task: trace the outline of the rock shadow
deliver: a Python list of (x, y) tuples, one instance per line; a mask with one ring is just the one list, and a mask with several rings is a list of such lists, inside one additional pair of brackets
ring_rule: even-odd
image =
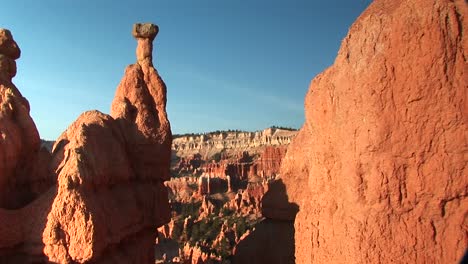
[(27, 263), (54, 263), (49, 261), (47, 256), (44, 255), (43, 250), (45, 246), (42, 234), (46, 227), (48, 215), (51, 210), (54, 199), (57, 194), (57, 189), (55, 186), (43, 193), (33, 201), (21, 208), (11, 210), (0, 208), (0, 218), (3, 228), (0, 228), (0, 264)]
[(239, 242), (233, 253), (232, 263), (237, 264), (245, 263), (260, 264), (291, 264), (295, 263), (295, 259), (294, 255), (295, 249), (295, 238), (294, 221), (300, 207), (294, 203), (290, 203), (286, 191), (286, 187), (280, 178), (271, 183), (267, 192), (262, 199), (262, 213), (265, 219), (256, 225), (254, 230)]

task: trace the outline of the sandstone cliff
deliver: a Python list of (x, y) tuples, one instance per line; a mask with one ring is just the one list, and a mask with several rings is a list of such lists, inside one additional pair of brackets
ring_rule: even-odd
[[(166, 86), (152, 65), (152, 42), (158, 31), (157, 26), (150, 24), (135, 24), (133, 34), (138, 41), (137, 54), (137, 63), (129, 66), (117, 90), (112, 107), (112, 116), (95, 111), (85, 112), (59, 137), (53, 148), (52, 157), (44, 158), (39, 150), (40, 142), (36, 128), (29, 114), (29, 105), (10, 81), (15, 72), (14, 61), (19, 55), (19, 50), (7, 30), (0, 31), (0, 53), (7, 56), (0, 56), (0, 110), (0, 176), (0, 223), (0, 258), (3, 263), (41, 263), (45, 262), (66, 263), (154, 263), (155, 228), (162, 225), (170, 220), (167, 191), (162, 182), (169, 178), (171, 132), (165, 109), (166, 103)], [(41, 159), (46, 168), (35, 166)], [(17, 192), (18, 186), (28, 193)], [(15, 199), (22, 202), (11, 203)]]
[(250, 168), (249, 175), (257, 175), (263, 178), (279, 175), (280, 173), (280, 167), (283, 159), (286, 153), (287, 145), (283, 145), (275, 147), (270, 146), (266, 147), (260, 155), (259, 157), (253, 164)]
[[(299, 211), (295, 219), (295, 263), (456, 263), (462, 256), (468, 245), (467, 229), (468, 213), (468, 173), (466, 168), (467, 132), (468, 42), (468, 4), (462, 0), (375, 0), (352, 26), (342, 44), (334, 64), (313, 80), (305, 100), (306, 123), (291, 144), (282, 165), (281, 176), (285, 184), (288, 202), (299, 205)], [(274, 204), (270, 203), (270, 209), (275, 210)]]

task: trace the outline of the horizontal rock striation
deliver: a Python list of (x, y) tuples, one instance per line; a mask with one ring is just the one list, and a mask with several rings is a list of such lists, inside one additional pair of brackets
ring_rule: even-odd
[(172, 148), (177, 156), (181, 157), (185, 157), (196, 154), (201, 154), (204, 159), (210, 158), (217, 153), (223, 150), (227, 152), (228, 155), (232, 155), (240, 152), (247, 151), (251, 154), (254, 154), (262, 152), (264, 147), (269, 146), (288, 145), (297, 133), (297, 130), (289, 130), (278, 128), (269, 128), (262, 131), (252, 132), (215, 132), (199, 135), (192, 135), (175, 137), (172, 144)]

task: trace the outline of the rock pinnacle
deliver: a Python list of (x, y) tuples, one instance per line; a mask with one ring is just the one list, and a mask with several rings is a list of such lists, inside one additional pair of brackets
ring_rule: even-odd
[(137, 60), (138, 64), (143, 65), (152, 65), (152, 53), (153, 45), (152, 43), (154, 39), (159, 31), (158, 26), (150, 23), (137, 23), (133, 25), (132, 35), (136, 38), (138, 42), (136, 52)]

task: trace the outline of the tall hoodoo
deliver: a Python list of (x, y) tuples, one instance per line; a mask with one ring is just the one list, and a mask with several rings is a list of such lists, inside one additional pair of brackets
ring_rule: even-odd
[[(158, 30), (155, 25), (144, 24), (135, 27), (138, 37), (138, 62), (128, 67), (116, 93), (112, 108), (112, 116), (96, 111), (85, 112), (58, 138), (54, 146), (51, 161), (40, 157), (39, 148), (39, 136), (29, 113), (29, 105), (10, 81), (14, 74), (12, 61), (20, 54), (8, 31), (0, 31), (0, 65), (0, 221), (0, 260), (9, 263), (154, 263), (154, 244), (157, 228), (170, 220), (167, 190), (163, 183), (169, 176), (170, 149), (172, 138), (166, 111), (166, 87), (152, 65), (151, 58), (152, 42)], [(47, 185), (30, 184), (36, 181), (44, 182), (44, 174), (51, 183)], [(45, 164), (51, 171), (41, 169), (36, 163)], [(17, 192), (16, 184), (27, 191)], [(20, 196), (20, 202), (10, 203)]]
[(152, 59), (153, 41), (158, 33), (159, 29), (157, 25), (147, 23), (143, 24), (137, 23), (139, 24), (134, 24), (132, 34), (137, 40), (138, 43), (136, 51), (137, 61), (140, 65), (147, 65), (152, 66)]
[(131, 161), (135, 164), (139, 164), (138, 173), (141, 177), (153, 177), (156, 173), (158, 178), (166, 180), (170, 178), (169, 173), (169, 169), (166, 170), (166, 164), (170, 164), (170, 152), (172, 137), (166, 111), (166, 86), (162, 79), (152, 64), (152, 42), (159, 30), (157, 26), (152, 24), (135, 24), (132, 33), (138, 42), (136, 51), (137, 59), (137, 63), (128, 66), (122, 79), (117, 89), (111, 108), (111, 116), (115, 118), (128, 135), (127, 139), (130, 146), (129, 151), (133, 152), (138, 159)]
[(306, 123), (290, 146), (282, 165), (281, 174), (289, 201), (300, 206), (295, 221), (295, 263), (456, 263), (467, 249), (468, 185), (466, 151), (468, 71), (467, 63), (468, 51), (468, 4), (463, 0), (375, 0), (353, 25), (343, 42), (334, 64), (313, 80), (305, 100)]
[(20, 56), (21, 52), (18, 46), (14, 40), (9, 30), (0, 28), (0, 78), (6, 80), (10, 81), (16, 74), (16, 64), (15, 60), (17, 60)]
[[(139, 37), (137, 50), (142, 49), (146, 52), (137, 52), (138, 62), (127, 67), (125, 74), (117, 89), (110, 116), (94, 111), (87, 112), (81, 115), (57, 141), (53, 151), (64, 161), (52, 164), (59, 172), (58, 179), (60, 200), (56, 197), (45, 233), (49, 235), (46, 242), (46, 252), (50, 255), (66, 255), (74, 261), (106, 261), (117, 258), (122, 248), (126, 250), (125, 258), (118, 261), (133, 263), (150, 263), (154, 261), (153, 245), (155, 238), (155, 228), (167, 223), (170, 219), (167, 191), (162, 182), (169, 178), (171, 135), (170, 126), (165, 109), (166, 105), (166, 86), (152, 65), (151, 61), (152, 41), (157, 33), (155, 25), (146, 24), (135, 27)], [(56, 237), (57, 229), (67, 234), (77, 234), (64, 241)], [(80, 229), (84, 231), (78, 234), (76, 230)], [(67, 245), (62, 248), (56, 244)], [(58, 208), (66, 208), (65, 212)]]

